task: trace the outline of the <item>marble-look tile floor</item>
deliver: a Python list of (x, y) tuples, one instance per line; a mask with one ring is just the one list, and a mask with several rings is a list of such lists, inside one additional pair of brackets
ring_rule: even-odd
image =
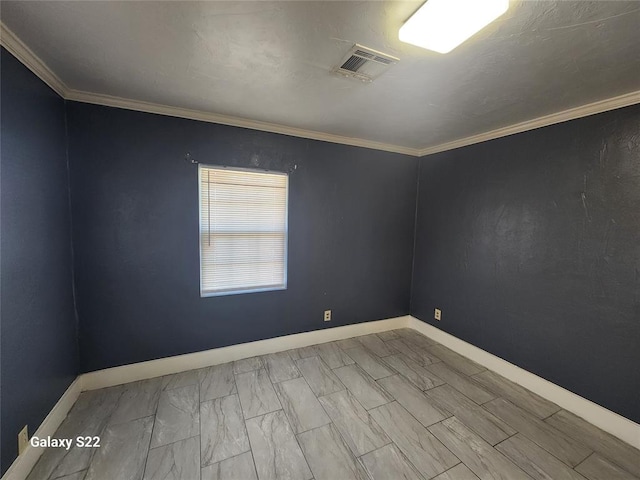
[(57, 432), (55, 437), (100, 436), (100, 448), (46, 449), (28, 480), (313, 480), (465, 480), (469, 479), (604, 480), (640, 479), (640, 452), (574, 415), (414, 331), (401, 329), (287, 351), (104, 389), (83, 393)]

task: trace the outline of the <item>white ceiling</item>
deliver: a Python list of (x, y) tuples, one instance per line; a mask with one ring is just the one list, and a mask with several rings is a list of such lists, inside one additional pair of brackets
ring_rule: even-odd
[[(138, 2), (66, 1), (25, 2), (1, 1), (1, 20), (71, 89), (215, 113), (414, 148), (425, 148), (640, 89), (640, 1), (513, 1), (507, 14), (448, 55), (439, 55), (397, 41), (398, 28), (421, 4), (421, 0), (404, 2), (381, 1), (179, 2), (151, 1)], [(400, 57), (400, 62), (369, 85), (330, 74), (330, 70), (348, 52), (355, 42)]]

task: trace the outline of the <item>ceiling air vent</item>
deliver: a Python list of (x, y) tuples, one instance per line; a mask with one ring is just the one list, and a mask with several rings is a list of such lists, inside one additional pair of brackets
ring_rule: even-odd
[(399, 61), (399, 59), (390, 55), (356, 44), (344, 58), (342, 62), (339, 66), (334, 67), (333, 72), (337, 73), (344, 76), (358, 79), (365, 82), (370, 82), (384, 72), (391, 66)]

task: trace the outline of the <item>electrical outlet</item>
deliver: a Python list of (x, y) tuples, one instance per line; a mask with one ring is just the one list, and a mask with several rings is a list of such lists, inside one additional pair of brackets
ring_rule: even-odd
[(324, 321), (326, 322), (331, 321), (331, 310), (325, 310), (324, 313)]
[(441, 320), (441, 315), (442, 313), (440, 309), (436, 308), (434, 314), (434, 318), (439, 321)]
[(18, 455), (22, 454), (24, 450), (25, 450), (29, 443), (28, 436), (28, 427), (26, 424), (23, 429), (18, 433)]

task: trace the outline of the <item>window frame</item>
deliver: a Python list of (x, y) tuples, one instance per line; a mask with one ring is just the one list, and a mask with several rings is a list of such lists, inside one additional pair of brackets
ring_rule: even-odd
[[(289, 218), (289, 174), (285, 172), (254, 168), (234, 167), (230, 167), (218, 165), (202, 164), (198, 163), (198, 221), (199, 265), (199, 274), (200, 296), (201, 298), (225, 296), (274, 291), (280, 291), (287, 290), (288, 286), (288, 242), (289, 226), (288, 222)], [(205, 169), (269, 174), (274, 175), (280, 175), (286, 177), (285, 198), (284, 253), (284, 268), (283, 282), (282, 286), (253, 287), (246, 287), (242, 289), (234, 289), (214, 291), (206, 291), (203, 289), (202, 238), (203, 238), (202, 231), (201, 217), (202, 213), (201, 191), (202, 183), (202, 174)]]

